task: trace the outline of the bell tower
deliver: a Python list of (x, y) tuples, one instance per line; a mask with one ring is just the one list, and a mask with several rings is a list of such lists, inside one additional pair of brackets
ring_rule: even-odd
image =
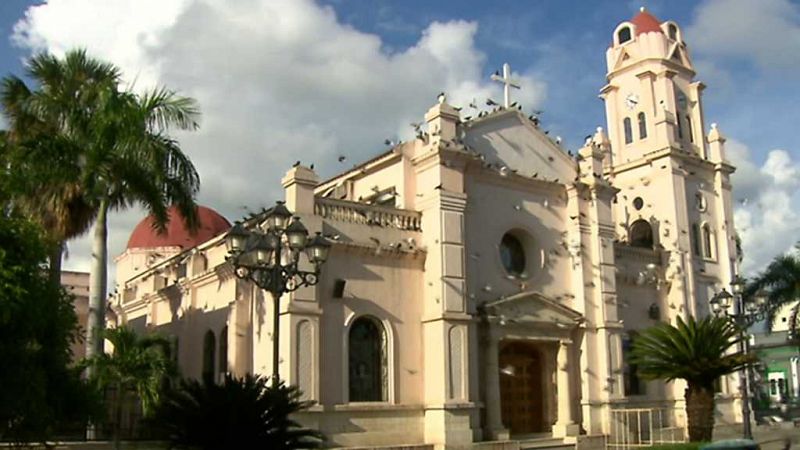
[[(726, 159), (724, 148), (725, 138), (714, 124), (706, 134), (702, 106), (703, 83), (694, 79), (695, 71), (678, 25), (671, 21), (661, 22), (643, 8), (636, 16), (619, 24), (614, 31), (612, 43), (606, 53), (608, 69), (606, 86), (602, 87), (600, 97), (605, 101), (610, 148), (604, 171), (614, 186), (620, 190), (615, 207), (615, 223), (619, 243), (638, 247), (645, 242), (664, 259), (662, 278), (669, 286), (670, 303), (663, 306), (674, 314), (703, 314), (708, 310), (707, 297), (728, 284), (738, 269), (732, 213), (730, 175), (735, 169)], [(653, 238), (643, 241), (637, 238), (643, 232)], [(649, 224), (651, 230), (644, 230), (644, 224)]]
[[(616, 237), (615, 248), (618, 266), (617, 297), (630, 307), (620, 313), (627, 333), (652, 325), (651, 319), (674, 322), (677, 316), (703, 316), (709, 313), (709, 299), (723, 287), (728, 287), (738, 268), (732, 209), (730, 175), (735, 169), (726, 159), (724, 148), (725, 139), (717, 125), (705, 126), (702, 105), (703, 82), (695, 80), (695, 70), (679, 26), (673, 21), (661, 21), (642, 8), (631, 20), (620, 23), (613, 32), (612, 42), (606, 53), (607, 65), (607, 83), (601, 90), (600, 97), (605, 101), (610, 149), (605, 151), (604, 173), (618, 192), (613, 209)], [(646, 311), (648, 307), (656, 309), (652, 318), (641, 312), (642, 321), (634, 318), (633, 310)], [(675, 386), (674, 399), (682, 398), (682, 388)]]
[(613, 42), (606, 52), (608, 72), (607, 76), (608, 84), (601, 90), (601, 97), (605, 100), (609, 133), (613, 151), (612, 164), (619, 165), (638, 159), (650, 152), (671, 148), (705, 157), (706, 153), (703, 143), (703, 118), (701, 104), (701, 95), (704, 85), (698, 81), (692, 81), (695, 74), (686, 43), (682, 39), (680, 27), (672, 21), (661, 22), (643, 8), (634, 18), (618, 25), (613, 34)]

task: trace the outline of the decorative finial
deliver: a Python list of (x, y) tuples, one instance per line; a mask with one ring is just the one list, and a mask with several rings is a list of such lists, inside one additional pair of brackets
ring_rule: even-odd
[(645, 8), (644, 6), (640, 6), (639, 10), (641, 11), (639, 12), (645, 12)]
[(439, 103), (442, 104), (446, 102), (446, 94), (443, 92), (441, 92), (438, 96), (437, 98)]
[(715, 130), (716, 130), (718, 125), (716, 124), (718, 123), (711, 123), (711, 128)]
[(598, 126), (596, 129), (596, 130), (598, 133), (602, 133), (603, 131), (603, 127)]

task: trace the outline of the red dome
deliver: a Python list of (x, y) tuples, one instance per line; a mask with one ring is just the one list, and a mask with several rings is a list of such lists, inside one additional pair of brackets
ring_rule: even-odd
[(198, 206), (197, 211), (199, 226), (195, 232), (191, 233), (186, 228), (182, 218), (176, 207), (172, 206), (168, 210), (169, 220), (163, 233), (159, 234), (155, 228), (152, 216), (147, 217), (140, 221), (134, 229), (128, 241), (127, 248), (145, 248), (178, 246), (184, 249), (191, 248), (212, 238), (228, 230), (232, 226), (225, 218), (210, 208)]
[(649, 32), (658, 32), (663, 34), (663, 30), (661, 29), (659, 20), (644, 9), (642, 9), (631, 21), (636, 27), (636, 35), (638, 35)]

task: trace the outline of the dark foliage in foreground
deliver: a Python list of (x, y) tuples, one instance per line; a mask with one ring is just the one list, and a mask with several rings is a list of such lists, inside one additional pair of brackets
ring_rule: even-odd
[(280, 384), (276, 387), (269, 385), (267, 378), (247, 375), (242, 378), (227, 376), (221, 385), (184, 379), (179, 388), (166, 395), (156, 413), (154, 425), (162, 430), (173, 448), (211, 449), (232, 448), (266, 448), (278, 450), (320, 448), (324, 438), (318, 431), (303, 428), (289, 416), (308, 407), (312, 403), (300, 400), (301, 394), (297, 387)]

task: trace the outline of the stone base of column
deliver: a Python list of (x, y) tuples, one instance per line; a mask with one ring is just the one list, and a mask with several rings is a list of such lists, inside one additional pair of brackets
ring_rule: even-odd
[(552, 426), (552, 433), (554, 437), (561, 437), (578, 436), (580, 433), (580, 427), (577, 423), (561, 424), (557, 423)]
[(510, 439), (510, 430), (503, 428), (497, 428), (495, 429), (488, 429), (484, 431), (485, 437), (484, 435), (484, 440), (499, 441), (504, 441)]

